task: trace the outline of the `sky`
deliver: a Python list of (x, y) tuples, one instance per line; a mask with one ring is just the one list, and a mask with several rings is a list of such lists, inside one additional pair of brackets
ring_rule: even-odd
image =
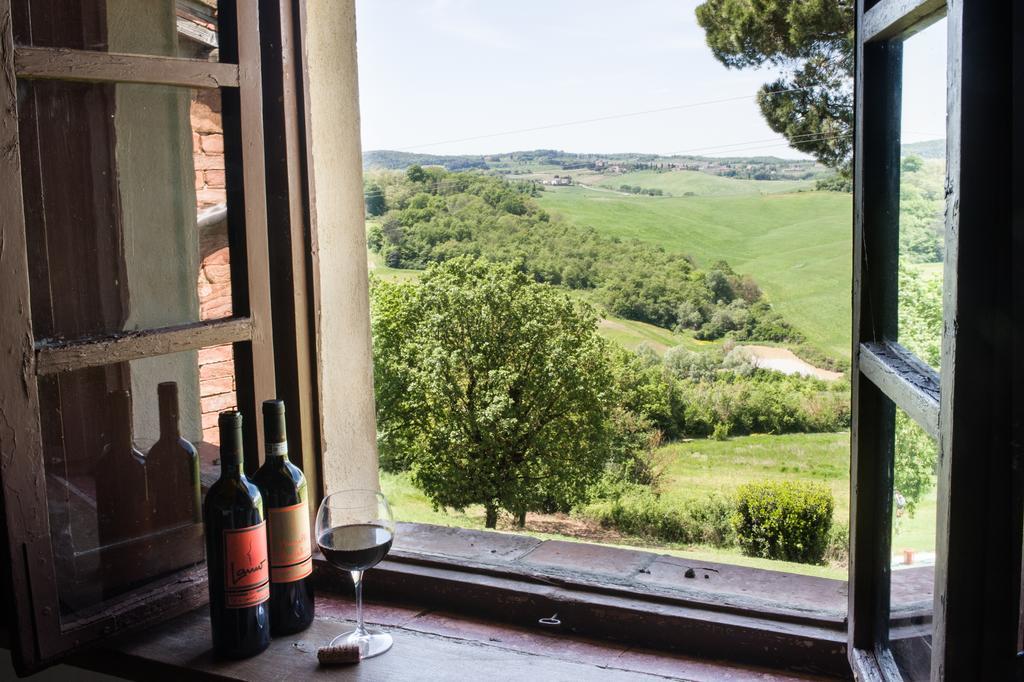
[[(439, 154), (482, 154), (541, 148), (593, 153), (630, 152), (716, 156), (761, 154), (803, 159), (764, 124), (753, 96), (761, 84), (777, 77), (775, 69), (728, 70), (713, 58), (693, 12), (699, 0), (515, 0), (356, 0), (363, 150), (387, 149)], [(945, 21), (910, 39), (905, 47), (904, 140), (910, 142), (944, 136)]]

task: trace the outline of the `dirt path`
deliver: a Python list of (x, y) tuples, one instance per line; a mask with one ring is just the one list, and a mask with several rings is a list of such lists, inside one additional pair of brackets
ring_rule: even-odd
[(787, 374), (799, 374), (829, 381), (834, 381), (843, 377), (843, 373), (831, 371), (815, 367), (798, 357), (788, 349), (761, 345), (738, 346), (752, 355), (758, 368), (769, 369)]

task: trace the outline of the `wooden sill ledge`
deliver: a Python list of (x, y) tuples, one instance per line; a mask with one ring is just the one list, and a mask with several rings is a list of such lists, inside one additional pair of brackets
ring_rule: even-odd
[(220, 661), (211, 656), (208, 612), (201, 608), (155, 628), (117, 641), (113, 646), (77, 656), (72, 664), (133, 679), (160, 680), (239, 680), (275, 682), (318, 679), (349, 681), (464, 680), (468, 679), (637, 681), (661, 678), (701, 681), (757, 679), (767, 681), (826, 679), (661, 652), (557, 633), (517, 627), (399, 604), (367, 604), (366, 621), (387, 629), (395, 638), (394, 648), (385, 655), (352, 666), (319, 668), (316, 659), (316, 649), (350, 626), (355, 610), (350, 598), (328, 594), (317, 596), (318, 615), (311, 628), (299, 634), (274, 640), (268, 651), (244, 661)]

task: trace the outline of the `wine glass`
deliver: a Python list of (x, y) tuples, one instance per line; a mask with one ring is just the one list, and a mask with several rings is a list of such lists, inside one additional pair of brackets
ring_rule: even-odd
[(315, 529), (318, 545), (325, 558), (334, 566), (350, 572), (354, 582), (357, 610), (357, 624), (355, 629), (335, 637), (329, 645), (351, 644), (358, 646), (361, 658), (368, 658), (382, 654), (391, 648), (393, 642), (390, 634), (365, 627), (362, 610), (362, 574), (380, 562), (391, 548), (395, 527), (390, 505), (382, 494), (373, 490), (354, 489), (335, 492), (325, 497), (319, 507)]

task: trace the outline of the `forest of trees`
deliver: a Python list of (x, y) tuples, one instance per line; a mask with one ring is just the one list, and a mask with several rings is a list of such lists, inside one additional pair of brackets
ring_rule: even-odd
[(716, 339), (725, 336), (739, 340), (800, 342), (802, 336), (767, 303), (755, 281), (734, 271), (722, 260), (703, 271), (686, 257), (640, 241), (604, 237), (590, 229), (576, 227), (544, 211), (532, 199), (539, 190), (533, 183), (518, 183), (475, 173), (451, 173), (438, 168), (411, 167), (404, 174), (382, 172), (370, 176), (366, 189), (367, 213), (375, 218), (368, 233), (369, 246), (389, 267), (421, 269), (465, 254), (511, 264), (537, 281), (593, 293), (593, 300), (607, 309), (610, 314), (667, 328), (691, 329), (699, 339)]

